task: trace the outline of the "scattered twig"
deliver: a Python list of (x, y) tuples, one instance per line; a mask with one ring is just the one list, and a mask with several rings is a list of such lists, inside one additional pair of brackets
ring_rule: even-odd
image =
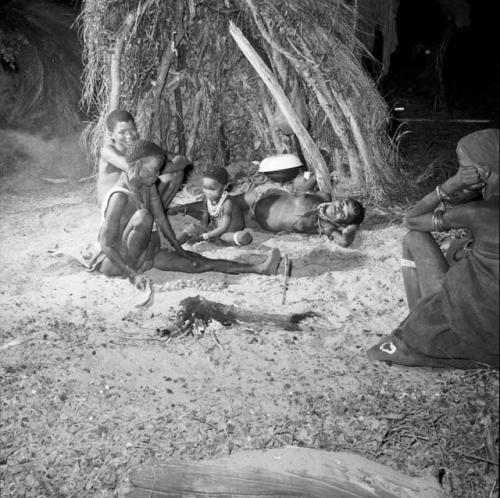
[(378, 439), (375, 454), (378, 456), (380, 453), (381, 448), (384, 443), (387, 439), (387, 436), (390, 434), (391, 430), (392, 422), (389, 422), (389, 423), (386, 429), (381, 433), (381, 437)]
[(11, 449), (5, 456), (3, 456), (0, 460), (0, 465), (3, 465), (7, 464), (8, 458), (11, 456), (19, 449), (24, 445), (20, 444)]
[(81, 183), (88, 181), (93, 180), (97, 177), (97, 174), (93, 174), (93, 175), (87, 177), (81, 178), (77, 181)]
[(492, 486), (491, 490), (489, 494), (489, 498), (492, 498), (493, 496), (493, 494), (496, 488), (498, 480), (495, 480)]
[(457, 452), (457, 454), (459, 454), (464, 457), (469, 458), (494, 465), (498, 467), (499, 465), (499, 463), (492, 460), (465, 453)]
[(164, 339), (159, 339), (151, 337), (134, 337), (118, 336), (119, 338), (130, 341), (152, 341), (156, 342), (165, 343), (169, 342), (172, 338), (170, 336)]
[(30, 338), (25, 340), (21, 340), (21, 338), (17, 338), (0, 346), (0, 351), (2, 351), (30, 342), (37, 340), (42, 340), (42, 338)]
[(490, 425), (486, 424), (484, 428), (485, 435), (486, 441), (486, 447), (488, 451), (488, 453), (492, 461), (497, 462), (496, 465), (498, 465), (498, 459), (492, 434), (490, 429)]
[(219, 340), (216, 334), (215, 335), (215, 331), (211, 330), (211, 332), (217, 345), (221, 351), (225, 351), (223, 350), (225, 349)]
[(445, 467), (445, 458), (444, 453), (439, 437), (436, 426), (435, 421), (436, 420), (432, 420), (432, 424), (434, 431), (437, 443), (440, 451), (442, 462), (442, 466)]

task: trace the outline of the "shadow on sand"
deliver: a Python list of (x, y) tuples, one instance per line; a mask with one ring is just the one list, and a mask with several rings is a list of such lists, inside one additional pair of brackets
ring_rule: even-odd
[(364, 255), (358, 253), (352, 252), (347, 253), (330, 251), (323, 248), (313, 250), (303, 257), (291, 259), (291, 270), (290, 274), (291, 278), (301, 278), (321, 275), (327, 272), (336, 271), (347, 271), (362, 266), (365, 259)]

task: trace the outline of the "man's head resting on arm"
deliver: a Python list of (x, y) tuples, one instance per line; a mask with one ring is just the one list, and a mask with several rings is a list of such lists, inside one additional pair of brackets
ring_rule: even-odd
[(332, 222), (338, 225), (344, 226), (355, 225), (360, 225), (364, 219), (365, 213), (365, 209), (360, 202), (353, 198), (348, 198), (344, 200), (335, 200), (329, 203), (324, 203), (324, 215)]
[(166, 156), (165, 151), (154, 143), (146, 141), (138, 140), (127, 150), (126, 157), (129, 167), (128, 177), (130, 181), (134, 181), (140, 185), (151, 186), (155, 183), (158, 178), (160, 171)]

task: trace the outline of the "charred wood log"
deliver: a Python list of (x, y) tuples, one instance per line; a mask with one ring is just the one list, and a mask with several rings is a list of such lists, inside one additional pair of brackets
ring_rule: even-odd
[(207, 300), (200, 296), (189, 297), (181, 301), (181, 309), (178, 311), (176, 320), (178, 332), (184, 333), (188, 332), (198, 323), (206, 325), (212, 320), (218, 321), (225, 326), (235, 325), (239, 322), (252, 323), (261, 323), (270, 324), (286, 330), (295, 331), (300, 330), (300, 322), (307, 318), (319, 316), (317, 313), (311, 311), (289, 315), (284, 315), (269, 313), (255, 312), (228, 305)]

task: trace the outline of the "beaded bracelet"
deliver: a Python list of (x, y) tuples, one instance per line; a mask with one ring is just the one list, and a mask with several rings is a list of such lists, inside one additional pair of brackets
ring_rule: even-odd
[(203, 240), (207, 241), (209, 240), (209, 236), (208, 233), (203, 233), (202, 236)]

